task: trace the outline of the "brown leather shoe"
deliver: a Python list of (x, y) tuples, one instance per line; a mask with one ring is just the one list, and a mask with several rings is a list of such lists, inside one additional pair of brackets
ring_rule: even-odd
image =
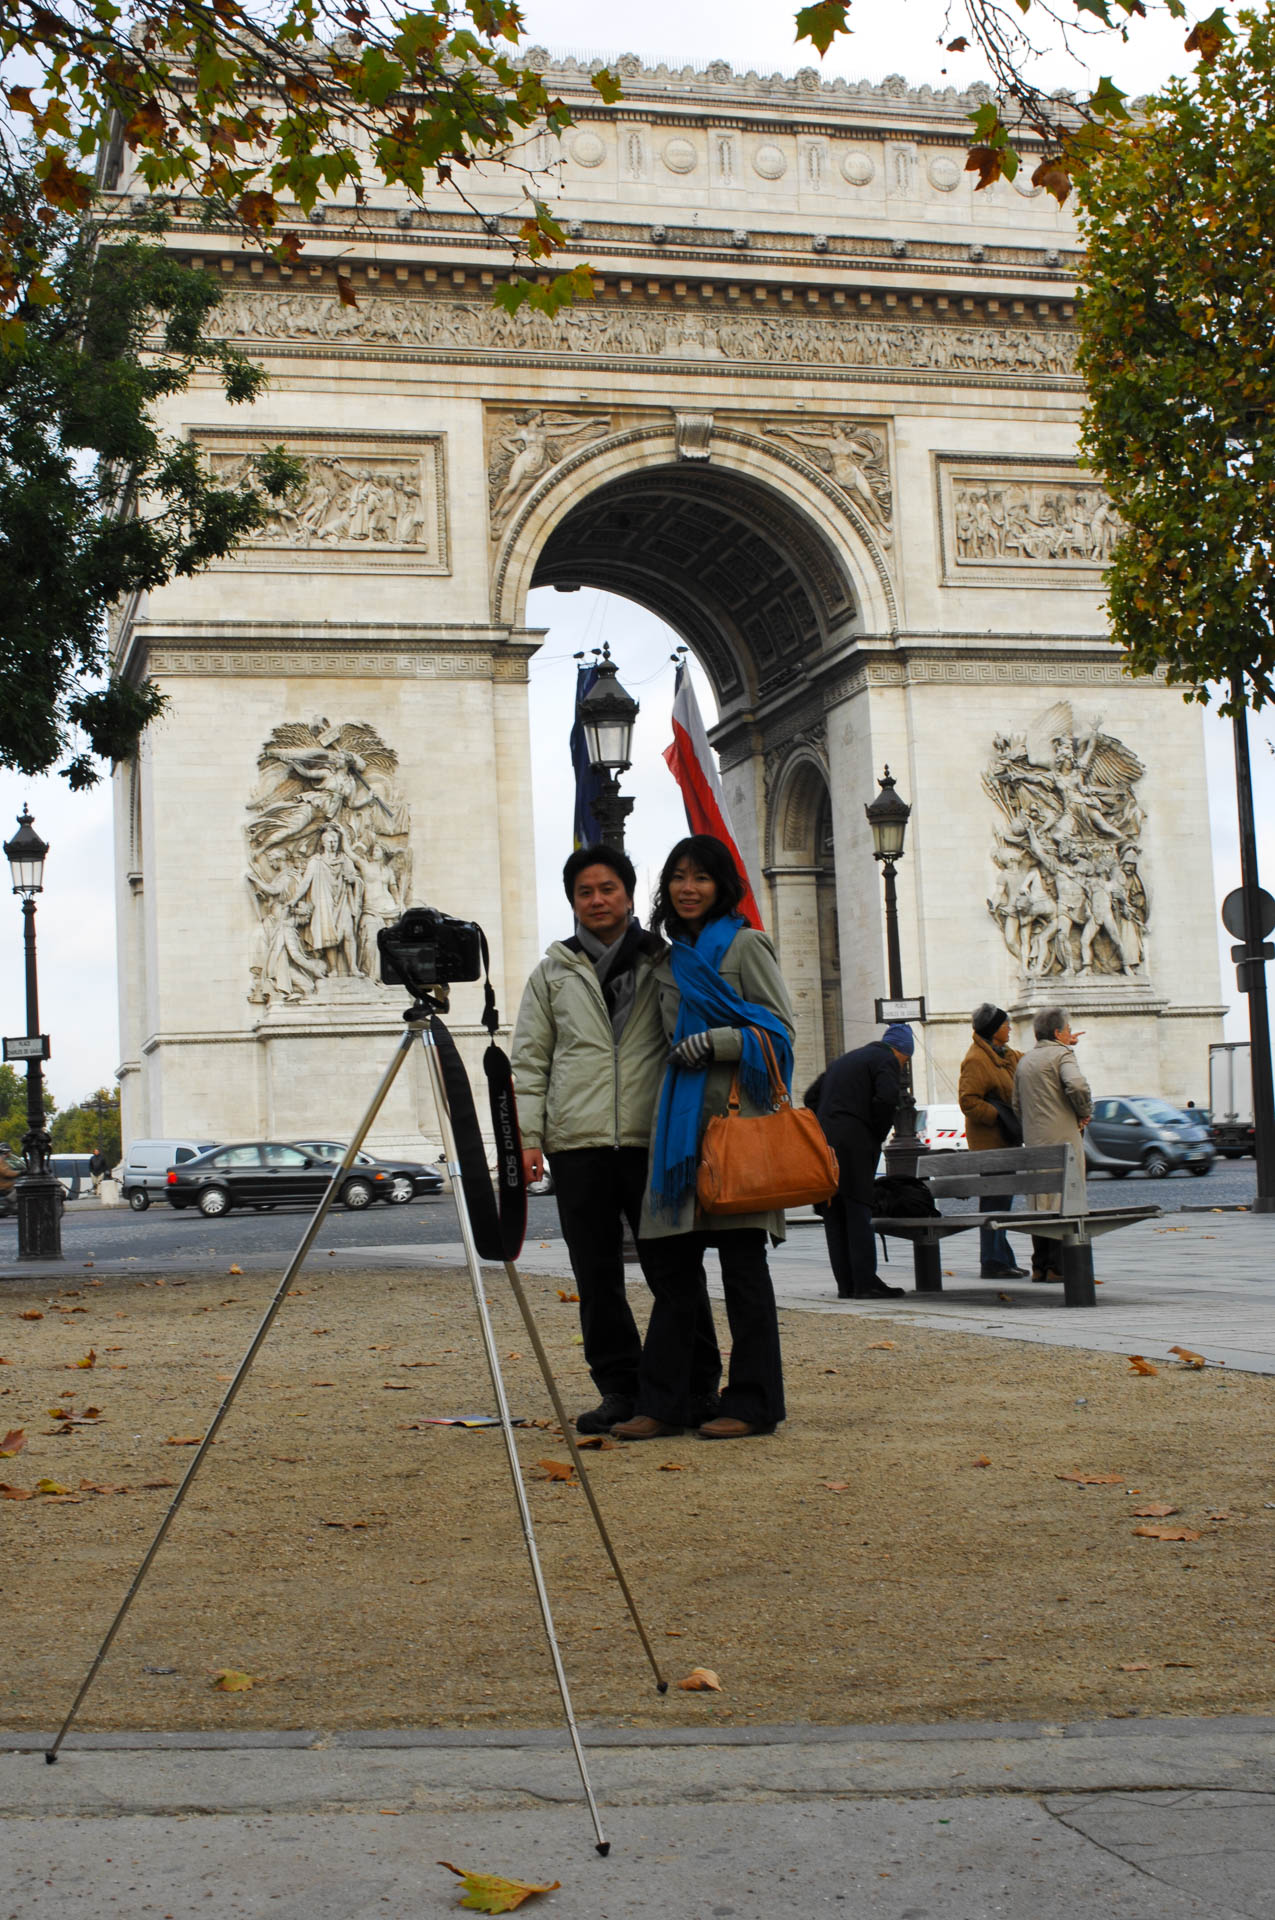
[(724, 1440), (773, 1433), (773, 1427), (752, 1424), (729, 1416), (720, 1416), (698, 1427), (699, 1437), (711, 1440)]
[(612, 1437), (625, 1441), (639, 1441), (678, 1436), (684, 1430), (677, 1426), (664, 1423), (651, 1416), (639, 1414), (628, 1420), (615, 1425), (610, 1429)]

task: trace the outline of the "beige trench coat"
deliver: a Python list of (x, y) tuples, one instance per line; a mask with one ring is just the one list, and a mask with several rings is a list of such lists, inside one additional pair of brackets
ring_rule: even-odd
[[(1013, 1106), (1022, 1126), (1025, 1145), (1071, 1144), (1075, 1149), (1082, 1174), (1084, 1166), (1083, 1142), (1080, 1121), (1088, 1119), (1093, 1109), (1090, 1088), (1078, 1066), (1071, 1048), (1051, 1040), (1040, 1042), (1020, 1059), (1013, 1081)], [(1058, 1194), (1028, 1196), (1032, 1210), (1056, 1209), (1061, 1202)]]

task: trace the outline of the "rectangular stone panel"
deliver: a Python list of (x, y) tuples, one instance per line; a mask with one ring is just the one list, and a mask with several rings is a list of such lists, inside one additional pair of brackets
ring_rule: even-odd
[(1065, 576), (1069, 585), (1098, 585), (1120, 536), (1121, 526), (1101, 486), (1074, 462), (1035, 458), (1007, 461), (994, 455), (935, 453), (934, 458), (939, 514), (942, 584), (950, 586), (1007, 586), (1056, 589)]
[(385, 432), (351, 433), (287, 427), (277, 433), (217, 427), (193, 427), (190, 434), (203, 450), (215, 480), (230, 486), (250, 478), (252, 457), (277, 443), (305, 464), (306, 479), (302, 492), (276, 504), (263, 530), (242, 542), (235, 555), (216, 565), (243, 570), (292, 571), (302, 564), (307, 573), (321, 571), (445, 574), (449, 572), (444, 435)]

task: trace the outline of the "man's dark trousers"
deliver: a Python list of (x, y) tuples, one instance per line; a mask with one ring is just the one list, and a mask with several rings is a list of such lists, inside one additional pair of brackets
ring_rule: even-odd
[(626, 1297), (622, 1226), (626, 1218), (636, 1239), (646, 1181), (648, 1155), (645, 1149), (603, 1147), (554, 1152), (549, 1157), (560, 1221), (577, 1287), (585, 1359), (599, 1393), (636, 1399), (642, 1341)]
[(830, 1262), (840, 1297), (850, 1297), (865, 1290), (869, 1283), (878, 1278), (871, 1207), (839, 1192), (828, 1202), (824, 1215), (824, 1226)]

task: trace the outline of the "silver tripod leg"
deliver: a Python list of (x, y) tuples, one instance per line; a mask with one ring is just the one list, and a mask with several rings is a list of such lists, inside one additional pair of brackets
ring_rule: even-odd
[(609, 1853), (611, 1843), (605, 1839), (572, 1706), (565, 1670), (562, 1662), (517, 1453), (513, 1429), (481, 1271), (480, 1260), (465, 1199), (450, 1110), (430, 1018), (412, 1025), (421, 1034), (469, 1273), (529, 1561), (568, 1731), (596, 1835), (596, 1849), (603, 1857)]

